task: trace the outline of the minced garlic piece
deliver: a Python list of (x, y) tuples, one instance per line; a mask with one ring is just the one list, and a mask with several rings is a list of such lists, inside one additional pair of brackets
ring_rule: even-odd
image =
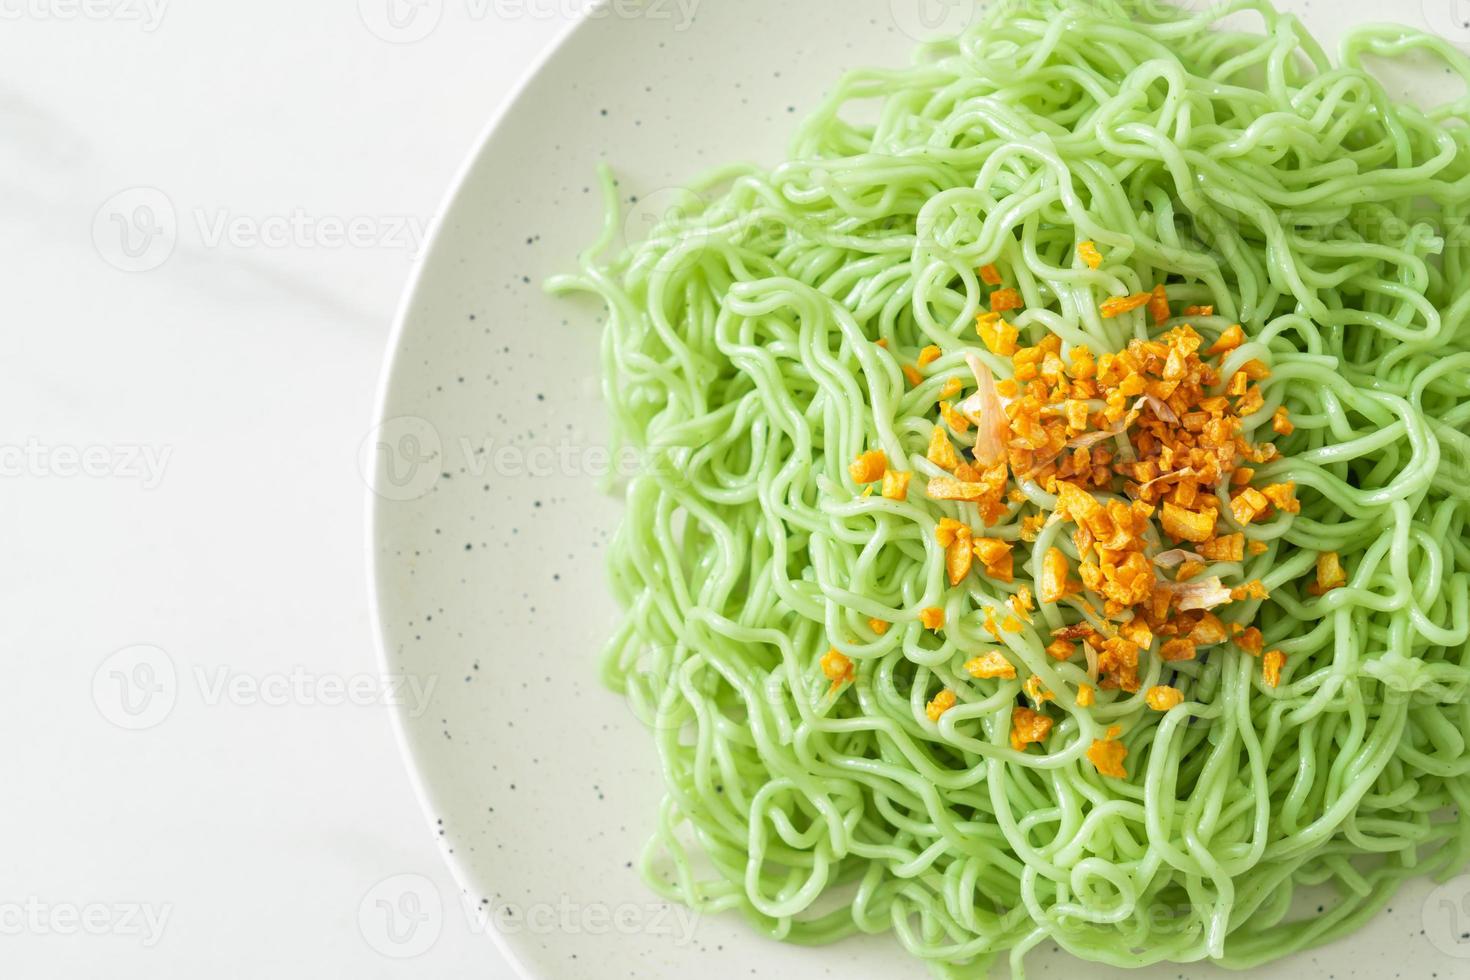
[(955, 706), (957, 702), (957, 695), (951, 690), (947, 688), (938, 693), (926, 706), (926, 714), (930, 721), (937, 723), (942, 715)]
[(880, 636), (886, 634), (891, 624), (884, 620), (875, 617), (868, 620), (868, 624), (871, 630), (876, 634)]
[(1038, 589), (1038, 599), (1044, 603), (1054, 603), (1069, 595), (1068, 566), (1065, 554), (1059, 548), (1053, 547), (1048, 549), (1043, 558), (1041, 578)]
[(971, 569), (974, 557), (973, 552), (973, 536), (969, 527), (961, 525), (954, 533), (953, 539), (946, 548), (946, 568), (951, 586), (957, 585), (967, 577)]
[(1316, 582), (1307, 588), (1309, 594), (1320, 596), (1331, 590), (1345, 586), (1347, 582), (1346, 575), (1340, 563), (1340, 558), (1335, 551), (1320, 553), (1316, 561)]
[(1093, 517), (1103, 510), (1103, 505), (1093, 496), (1070, 482), (1059, 482), (1057, 486), (1058, 494), (1057, 512), (1065, 519), (1080, 523)]
[[(1170, 319), (1172, 315), (1165, 288), (1162, 284), (1157, 284), (1150, 295), (1148, 305), (1151, 319), (1155, 325), (1161, 324)], [(1166, 370), (1165, 377), (1169, 378), (1171, 374)], [(1182, 372), (1176, 375), (1176, 379), (1182, 376)]]
[(978, 500), (984, 495), (986, 488), (978, 483), (942, 477), (933, 477), (926, 486), (926, 493), (932, 499), (970, 501)]
[(849, 467), (849, 474), (854, 483), (861, 484), (876, 482), (882, 478), (887, 468), (887, 461), (886, 454), (881, 450), (872, 450), (859, 455)]
[(1203, 562), (1192, 560), (1186, 560), (1180, 565), (1175, 577), (1175, 582), (1186, 582), (1205, 571), (1207, 567)]
[(1120, 742), (1116, 740), (1121, 731), (1117, 726), (1113, 726), (1108, 729), (1104, 739), (1094, 741), (1087, 751), (1087, 756), (1100, 774), (1114, 778), (1126, 778), (1127, 774), (1123, 767), (1123, 761), (1127, 754), (1127, 748)]
[(1224, 354), (1234, 350), (1243, 345), (1247, 339), (1242, 328), (1239, 324), (1233, 324), (1224, 331), (1213, 345), (1205, 353), (1212, 355)]
[(1293, 481), (1280, 484), (1272, 484), (1262, 488), (1261, 492), (1275, 507), (1286, 513), (1299, 513), (1301, 508), (1300, 504), (1295, 495), (1296, 486)]
[(1163, 507), (1161, 517), (1162, 529), (1173, 538), (1198, 543), (1209, 541), (1214, 536), (1217, 514), (1213, 511), (1193, 511), (1166, 501)]
[(1007, 604), (1012, 610), (1019, 621), (1030, 624), (1033, 620), (1030, 590), (1023, 586), (1018, 594), (1012, 596), (1007, 600)]
[(953, 409), (947, 401), (940, 401), (939, 407), (942, 418), (951, 431), (957, 434), (967, 432), (971, 424), (965, 416)]
[(1122, 625), (1119, 628), (1119, 634), (1132, 643), (1140, 647), (1147, 647), (1151, 645), (1153, 640), (1153, 635), (1147, 624), (1138, 616)]
[(909, 472), (886, 470), (883, 477), (882, 496), (891, 500), (902, 501), (906, 499), (909, 485), (913, 474)]
[(992, 286), (997, 286), (1001, 284), (1003, 280), (997, 268), (994, 264), (987, 264), (980, 267), (978, 271), (981, 279), (985, 284)]
[(988, 350), (998, 356), (1009, 357), (1017, 352), (1019, 329), (1003, 320), (998, 313), (983, 313), (977, 319), (977, 333)]
[(1247, 487), (1232, 499), (1230, 510), (1236, 522), (1242, 525), (1248, 525), (1268, 511), (1271, 505), (1269, 500), (1264, 494), (1252, 487)]
[(966, 662), (964, 668), (971, 676), (982, 679), (1015, 679), (1017, 675), (1014, 665), (1009, 662), (1000, 651), (994, 650)]
[(1003, 638), (993, 609), (987, 607), (984, 612), (983, 627), (993, 638), (997, 642), (1001, 642)]
[(920, 621), (925, 628), (936, 631), (942, 628), (945, 622), (945, 613), (942, 607), (926, 607), (920, 611)]
[(1293, 434), (1295, 427), (1290, 420), (1288, 409), (1284, 406), (1279, 406), (1274, 412), (1272, 418), (1272, 423), (1273, 431), (1282, 436)]
[(902, 369), (903, 373), (911, 386), (916, 387), (920, 385), (923, 381), (923, 376), (915, 366), (907, 364), (903, 364)]
[(1183, 702), (1184, 698), (1182, 692), (1172, 686), (1153, 686), (1146, 692), (1145, 701), (1153, 710), (1163, 712), (1170, 710)]
[(964, 384), (960, 377), (951, 377), (943, 385), (939, 393), (939, 399), (951, 399), (955, 397), (963, 391)]
[(1027, 745), (1044, 741), (1053, 726), (1053, 719), (1028, 707), (1018, 706), (1012, 710), (1012, 729), (1010, 738), (1012, 747), (1017, 751), (1025, 751)]
[(1171, 638), (1162, 644), (1159, 655), (1162, 661), (1171, 662), (1196, 659), (1196, 647), (1194, 642), (1187, 638)]
[(1279, 687), (1282, 669), (1286, 660), (1285, 654), (1279, 650), (1273, 650), (1266, 653), (1263, 659), (1263, 677), (1266, 684), (1271, 687)]
[(1258, 359), (1252, 359), (1242, 364), (1239, 371), (1253, 381), (1260, 381), (1270, 377), (1271, 372), (1268, 366)]
[(946, 517), (941, 519), (936, 526), (935, 531), (936, 541), (943, 547), (947, 547), (954, 542), (957, 533), (966, 526), (954, 519)]
[(1152, 291), (1125, 296), (1111, 297), (1103, 302), (1100, 306), (1101, 315), (1105, 318), (1113, 318), (1140, 308), (1149, 304), (1153, 298)]
[(1103, 257), (1094, 242), (1089, 240), (1078, 243), (1076, 251), (1079, 258), (1090, 268), (1096, 270), (1103, 264)]
[(993, 291), (990, 297), (990, 311), (996, 313), (1002, 313), (1012, 310), (1024, 308), (1024, 302), (1019, 292), (1011, 288), (1001, 288)]
[(975, 556), (979, 558), (989, 576), (1007, 582), (1012, 582), (1014, 573), (1014, 561), (1011, 543), (1000, 539), (990, 538), (979, 538), (974, 540), (973, 549)]
[(1227, 639), (1228, 635), (1225, 626), (1219, 617), (1210, 612), (1206, 612), (1190, 633), (1188, 638), (1190, 642), (1198, 646), (1208, 646), (1220, 643)]
[(927, 453), (926, 458), (940, 468), (952, 472), (960, 465), (960, 458), (949, 438), (942, 428), (936, 426), (933, 431)]
[(839, 686), (852, 680), (855, 672), (854, 664), (850, 659), (832, 647), (820, 660), (820, 667), (825, 677), (831, 681), (834, 689)]
[(1243, 560), (1245, 539), (1243, 533), (1236, 533), (1219, 537), (1199, 544), (1200, 553), (1211, 561), (1232, 561), (1237, 562)]
[(1076, 699), (1076, 702), (1079, 707), (1091, 707), (1095, 702), (1095, 693), (1093, 687), (1089, 684), (1081, 684), (1079, 688)]
[(1263, 600), (1269, 598), (1269, 593), (1260, 580), (1256, 579), (1232, 589), (1232, 598), (1236, 601), (1241, 601), (1246, 599)]
[(930, 364), (939, 359), (942, 355), (942, 351), (937, 345), (928, 345), (921, 350), (917, 360), (917, 366), (921, 369), (926, 367)]
[(1066, 639), (1058, 638), (1046, 646), (1045, 651), (1052, 658), (1059, 661), (1065, 661), (1071, 659), (1076, 653), (1076, 644)]

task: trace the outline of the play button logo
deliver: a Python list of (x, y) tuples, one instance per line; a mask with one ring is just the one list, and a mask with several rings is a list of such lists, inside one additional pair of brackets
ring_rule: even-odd
[(358, 0), (360, 18), (369, 31), (382, 40), (396, 44), (414, 43), (428, 37), (438, 26), (443, 16), (443, 0)]

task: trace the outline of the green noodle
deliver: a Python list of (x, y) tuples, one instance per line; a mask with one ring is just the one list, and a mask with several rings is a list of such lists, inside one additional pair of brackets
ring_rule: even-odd
[[(605, 656), (605, 676), (653, 727), (668, 790), (643, 870), (657, 890), (703, 911), (740, 910), (771, 937), (808, 944), (886, 930), (943, 974), (979, 975), (1006, 952), (1018, 974), (1026, 951), (1050, 941), (1085, 959), (1120, 965), (1206, 960), (1246, 968), (1357, 929), (1411, 876), (1452, 873), (1470, 859), (1470, 255), (1465, 234), (1470, 203), (1470, 61), (1443, 41), (1395, 27), (1352, 31), (1335, 68), (1296, 19), (1259, 0), (1238, 0), (1200, 15), (1110, 0), (1019, 0), (998, 6), (961, 39), (922, 48), (911, 68), (851, 72), (796, 133), (788, 160), (773, 170), (731, 166), (698, 184), (647, 240), (608, 258), (618, 219), (558, 291), (588, 289), (606, 301), (605, 390), (618, 434), (653, 463), (627, 486), (627, 514), (610, 559), (612, 587), (627, 613)], [(995, 262), (1025, 297), (1021, 336), (1110, 351), (1150, 332), (1143, 312), (1101, 320), (1098, 301), (1165, 283), (1173, 304), (1214, 304), (1215, 315), (1188, 320), (1208, 339), (1238, 321), (1250, 339), (1227, 363), (1267, 362), (1266, 407), (1246, 422), (1269, 441), (1271, 411), (1286, 404), (1297, 428), (1260, 476), (1299, 484), (1303, 510), (1247, 528), (1267, 549), (1227, 570), (1265, 583), (1271, 598), (1226, 606), (1226, 621), (1255, 622), (1288, 658), (1279, 688), (1263, 683), (1259, 661), (1229, 643), (1182, 664), (1142, 657), (1143, 686), (1172, 683), (1186, 700), (1168, 712), (1150, 711), (1139, 692), (1103, 691), (1092, 709), (1074, 702), (1085, 668), (1045, 655), (1050, 629), (1081, 618), (1072, 601), (1042, 606), (1034, 626), (1005, 638), (1017, 680), (973, 680), (960, 666), (989, 640), (981, 618), (1033, 577), (1059, 526), (1018, 554), (1015, 586), (976, 575), (949, 588), (933, 528), (943, 515), (978, 524), (972, 505), (929, 501), (918, 488), (936, 469), (924, 459), (939, 387), (964, 369), (985, 291), (975, 270)], [(1440, 60), (1458, 95), (1427, 111), (1392, 100), (1364, 62), (1405, 56)], [(1006, 740), (1023, 680), (1034, 672), (1055, 695), (1051, 736), (1027, 753)], [(917, 472), (908, 501), (859, 496), (846, 463), (869, 447)], [(1110, 724), (1123, 727), (1128, 779), (1102, 778), (1083, 754)], [(1318, 598), (1306, 592), (1318, 552), (1338, 551), (1350, 582)], [(832, 693), (815, 662), (833, 644), (858, 664), (855, 684)], [(931, 343), (944, 352), (921, 385), (910, 388), (898, 368)], [(943, 686), (958, 692), (959, 705), (931, 723), (924, 705)], [(917, 622), (921, 607), (944, 606), (948, 627), (936, 635)], [(1073, 258), (1085, 238), (1108, 257), (1095, 272)], [(1020, 541), (1017, 509), (989, 535)], [(1029, 502), (1054, 506), (1033, 483)], [(895, 624), (877, 636), (870, 616)]]

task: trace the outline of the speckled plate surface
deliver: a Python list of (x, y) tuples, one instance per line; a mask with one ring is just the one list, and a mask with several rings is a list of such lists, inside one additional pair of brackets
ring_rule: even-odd
[[(529, 978), (837, 977), (858, 980), (926, 975), (890, 938), (860, 939), (819, 951), (786, 946), (752, 934), (738, 916), (691, 918), (654, 900), (632, 867), (656, 813), (661, 787), (651, 737), (596, 677), (596, 655), (617, 617), (604, 585), (604, 550), (621, 507), (598, 489), (611, 461), (597, 378), (600, 313), (591, 303), (550, 300), (538, 288), (546, 275), (568, 270), (603, 221), (594, 170), (603, 158), (615, 164), (631, 211), (619, 233), (637, 235), (667, 191), (708, 166), (737, 159), (777, 160), (795, 120), (845, 67), (904, 62), (916, 36), (960, 26), (973, 13), (967, 5), (913, 0), (651, 0), (601, 9), (568, 35), (492, 125), (447, 204), (394, 333), (378, 425), (362, 447), (376, 480), (370, 534), (385, 669), (435, 686), (427, 711), (400, 711), (399, 730), (429, 817), (469, 903), (488, 914), (487, 930)], [(1424, 938), (1439, 923), (1426, 886), (1406, 894), (1353, 939), (1258, 973), (1270, 977), (1467, 976), (1470, 966)], [(1033, 976), (1225, 976), (1215, 969), (1167, 967), (1131, 973), (1086, 967), (1047, 946), (1027, 960)], [(1382, 4), (1293, 4), (1325, 39), (1343, 24), (1383, 12)], [(1414, 0), (1394, 15), (1416, 23), (1454, 4)]]

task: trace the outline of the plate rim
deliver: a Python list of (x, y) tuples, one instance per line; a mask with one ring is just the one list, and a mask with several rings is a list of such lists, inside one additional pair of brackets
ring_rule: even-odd
[[(389, 404), (410, 316), (419, 298), (435, 253), (443, 246), (448, 221), (465, 192), (473, 174), (514, 107), (519, 103), (535, 80), (578, 32), (596, 19), (596, 13), (613, 0), (592, 0), (573, 21), (561, 26), (550, 42), (537, 54), (500, 99), (458, 165), (430, 220), (423, 243), (401, 292), (386, 342), (373, 400), (371, 433), (388, 421)], [(455, 901), (474, 889), (468, 869), (434, 832), (437, 809), (435, 794), (425, 776), (418, 743), (410, 731), (407, 703), (394, 700), (389, 711), (395, 744), (430, 837), (458, 890)], [(384, 677), (395, 672), (389, 653), (389, 636), (383, 597), (385, 569), (380, 559), (378, 530), (390, 498), (379, 492), (377, 469), (366, 470), (365, 535), (367, 591), (376, 665)], [(498, 929), (477, 930), (489, 936), (498, 952), (520, 980), (540, 980)]]

